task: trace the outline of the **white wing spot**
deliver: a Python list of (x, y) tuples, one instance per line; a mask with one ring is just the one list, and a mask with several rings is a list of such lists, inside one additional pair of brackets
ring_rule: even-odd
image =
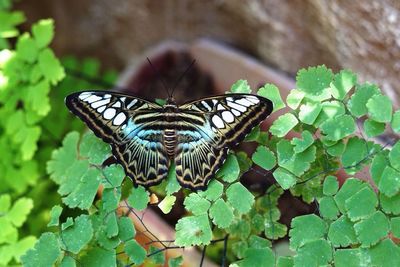
[(201, 100), (201, 104), (209, 111), (213, 110), (212, 109), (208, 104), (207, 102), (203, 100), (202, 102)]
[(118, 101), (116, 102), (111, 106), (114, 107), (121, 108), (121, 103), (122, 102)]
[(121, 128), (122, 130), (126, 128), (127, 125), (125, 124), (121, 126)]
[(111, 98), (111, 94), (106, 94), (102, 97), (106, 99)]
[(232, 108), (231, 111), (235, 116), (239, 116), (242, 114), (237, 110)]
[(113, 118), (115, 116), (116, 112), (116, 110), (112, 108), (109, 108), (104, 111), (103, 116), (104, 118), (109, 120)]
[(108, 104), (110, 101), (110, 99), (104, 99), (99, 101), (98, 101), (91, 104), (91, 107), (95, 109), (101, 106)]
[(219, 102), (217, 100), (213, 99), (212, 100), (214, 106)]
[(122, 103), (125, 103), (126, 97), (121, 97), (120, 100)]
[(134, 99), (128, 104), (127, 109), (129, 109), (136, 104), (137, 100), (138, 99)]
[(84, 99), (90, 96), (92, 94), (89, 92), (84, 92), (79, 95), (79, 99), (83, 100)]
[(234, 117), (232, 113), (229, 111), (223, 111), (221, 115), (222, 115), (223, 120), (228, 123), (232, 123), (234, 121)]
[(105, 104), (104, 106), (102, 106), (96, 110), (98, 111), (96, 112), (102, 113), (106, 108)]
[(219, 116), (215, 115), (212, 117), (212, 121), (213, 123), (216, 127), (222, 129), (220, 128), (224, 128), (224, 123), (223, 121)]
[(261, 101), (255, 96), (254, 96), (250, 95), (252, 96), (248, 96), (245, 98), (254, 104), (257, 104)]
[(226, 100), (228, 101), (232, 101), (233, 102), (234, 101), (232, 97), (227, 97)]
[(228, 106), (237, 110), (241, 112), (245, 112), (247, 109), (247, 108), (241, 105), (239, 105), (233, 102), (229, 102), (228, 100), (227, 104)]
[(241, 99), (234, 101), (237, 103), (244, 106), (249, 107), (255, 104), (251, 102), (245, 98), (241, 98)]
[(126, 115), (122, 112), (121, 112), (114, 118), (113, 123), (115, 125), (121, 125), (126, 119)]
[(85, 102), (92, 103), (98, 101), (102, 99), (101, 97), (94, 95), (92, 95), (84, 100)]
[(218, 103), (217, 110), (225, 110), (225, 107), (223, 105), (219, 104)]

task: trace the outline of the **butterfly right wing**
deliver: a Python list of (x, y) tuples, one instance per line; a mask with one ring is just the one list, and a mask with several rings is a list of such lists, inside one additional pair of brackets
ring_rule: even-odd
[(113, 154), (117, 160), (124, 168), (126, 173), (133, 181), (135, 185), (142, 185), (146, 187), (160, 183), (167, 176), (168, 170), (169, 160), (162, 141), (163, 129), (153, 127), (152, 123), (149, 119), (157, 116), (161, 116), (161, 106), (145, 100), (126, 95), (104, 91), (85, 91), (71, 94), (66, 98), (65, 102), (68, 108), (76, 115), (87, 124), (87, 125), (96, 135), (111, 145)]

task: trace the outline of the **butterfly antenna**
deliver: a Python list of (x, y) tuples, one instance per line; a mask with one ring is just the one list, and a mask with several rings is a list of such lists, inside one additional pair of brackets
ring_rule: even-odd
[(167, 86), (165, 81), (157, 70), (152, 63), (148, 57), (146, 57), (146, 58), (150, 65), (153, 71), (159, 80), (160, 80), (164, 87), (166, 91), (169, 98), (172, 96), (172, 93), (170, 94)]
[(172, 97), (173, 94), (175, 89), (179, 84), (185, 75), (187, 74), (194, 64), (196, 60), (193, 60), (189, 66), (187, 68), (181, 75), (173, 87), (171, 94)]

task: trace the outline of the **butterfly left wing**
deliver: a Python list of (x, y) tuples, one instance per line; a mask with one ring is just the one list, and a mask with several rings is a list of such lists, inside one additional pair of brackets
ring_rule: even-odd
[(92, 131), (99, 137), (111, 145), (113, 154), (117, 160), (124, 168), (127, 175), (132, 178), (135, 185), (142, 185), (146, 187), (160, 183), (167, 175), (169, 162), (168, 157), (162, 142), (162, 129), (154, 128), (154, 123), (150, 120), (162, 115), (161, 112), (162, 107), (154, 103), (138, 98), (126, 95), (104, 91), (86, 91), (70, 94), (65, 100), (67, 107), (76, 115), (83, 120)]
[(229, 149), (241, 142), (249, 132), (269, 115), (272, 111), (273, 105), (271, 101), (263, 97), (249, 94), (228, 94), (224, 95), (207, 98), (185, 104), (179, 107), (180, 126), (177, 130), (177, 148), (175, 161), (177, 178), (182, 186), (195, 190), (204, 190), (209, 180), (213, 177), (225, 160)]

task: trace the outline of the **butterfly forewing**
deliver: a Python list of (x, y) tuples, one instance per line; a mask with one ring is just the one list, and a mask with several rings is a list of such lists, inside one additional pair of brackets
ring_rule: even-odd
[(126, 95), (99, 91), (87, 91), (71, 94), (66, 99), (66, 105), (74, 114), (81, 118), (96, 135), (111, 145), (113, 154), (121, 165), (123, 166), (127, 175), (131, 177), (136, 185), (150, 186), (161, 182), (167, 175), (169, 161), (163, 143), (163, 130), (162, 125), (155, 125), (153, 119), (162, 116), (162, 107), (154, 103), (141, 99)]
[(175, 161), (177, 173), (177, 178), (183, 186), (196, 190), (200, 189), (204, 191), (209, 180), (213, 177), (225, 160), (228, 150), (241, 142), (254, 126), (258, 125), (262, 121), (272, 112), (272, 102), (265, 98), (253, 95), (245, 94), (228, 94), (199, 100), (182, 105), (179, 109), (179, 112), (192, 118), (193, 123), (185, 125), (191, 130), (177, 130), (177, 136), (178, 142)]

